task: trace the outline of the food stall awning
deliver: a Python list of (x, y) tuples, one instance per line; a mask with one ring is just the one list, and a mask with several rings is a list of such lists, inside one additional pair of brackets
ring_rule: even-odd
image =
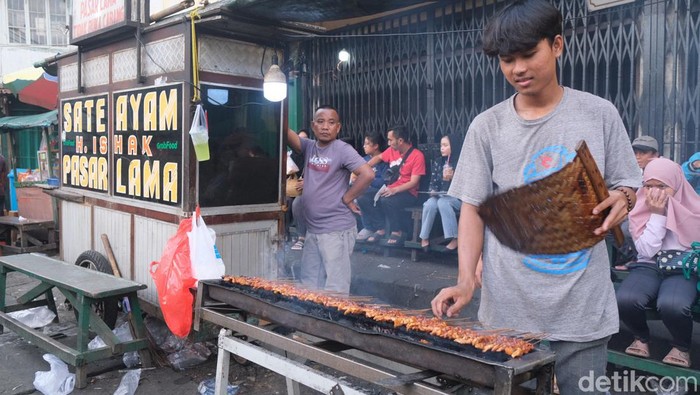
[(238, 13), (243, 13), (263, 19), (270, 19), (282, 21), (311, 23), (360, 17), (392, 11), (407, 7), (415, 4), (426, 3), (431, 3), (435, 1), (417, 0), (386, 0), (382, 1), (370, 0), (357, 0), (353, 1), (339, 0), (228, 0), (223, 3), (225, 7)]
[[(340, 0), (223, 0), (217, 2), (213, 2), (200, 10), (198, 24), (206, 30), (217, 34), (269, 45), (287, 41), (297, 41), (304, 37), (310, 37), (324, 34), (331, 30), (352, 24), (355, 18), (367, 18), (400, 11), (409, 7), (427, 6), (435, 1), (415, 0), (356, 0), (352, 1)], [(175, 18), (178, 14), (173, 14), (168, 18)]]
[(49, 110), (56, 109), (58, 101), (58, 78), (47, 73), (43, 69), (31, 67), (11, 73), (2, 76), (2, 87), (7, 89), (18, 96), (19, 100), (24, 103), (39, 106)]
[(58, 123), (57, 110), (53, 110), (48, 112), (39, 114), (19, 116), (9, 116), (0, 118), (0, 130), (3, 132), (8, 132), (14, 129), (25, 129), (35, 127), (48, 127)]

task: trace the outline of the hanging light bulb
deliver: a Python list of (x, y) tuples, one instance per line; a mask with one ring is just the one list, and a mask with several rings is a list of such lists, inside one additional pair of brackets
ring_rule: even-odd
[(276, 54), (272, 54), (272, 64), (269, 70), (264, 74), (263, 93), (265, 98), (270, 101), (274, 102), (278, 102), (285, 99), (287, 95), (287, 88), (286, 77), (278, 65), (278, 59)]
[(338, 54), (338, 58), (340, 62), (346, 62), (350, 59), (350, 55), (349, 52), (344, 49), (342, 49)]

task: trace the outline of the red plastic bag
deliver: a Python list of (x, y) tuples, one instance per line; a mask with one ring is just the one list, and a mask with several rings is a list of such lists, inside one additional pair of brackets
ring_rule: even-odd
[(177, 233), (169, 239), (159, 262), (154, 260), (150, 266), (150, 273), (155, 282), (161, 309), (167, 326), (176, 336), (185, 337), (189, 334), (192, 324), (193, 296), (189, 289), (194, 286), (196, 280), (192, 277), (189, 244), (187, 233), (192, 230), (192, 218), (186, 218), (180, 222)]

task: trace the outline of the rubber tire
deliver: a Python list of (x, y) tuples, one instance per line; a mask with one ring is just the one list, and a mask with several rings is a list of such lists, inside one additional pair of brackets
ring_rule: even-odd
[[(108, 274), (113, 275), (113, 271), (111, 265), (106, 257), (97, 251), (93, 250), (88, 250), (79, 255), (76, 260), (75, 265), (102, 272)], [(92, 310), (101, 317), (110, 329), (114, 329), (120, 308), (118, 298), (108, 298), (101, 302), (93, 303)], [(78, 312), (74, 309), (76, 320), (78, 319)]]

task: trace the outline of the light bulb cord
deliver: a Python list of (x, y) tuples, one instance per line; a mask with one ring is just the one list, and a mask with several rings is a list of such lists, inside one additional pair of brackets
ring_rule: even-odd
[(201, 100), (200, 93), (199, 69), (198, 64), (198, 48), (196, 32), (195, 25), (195, 19), (202, 18), (199, 14), (199, 6), (190, 12), (189, 15), (191, 22), (192, 57), (193, 84), (195, 88), (193, 92), (192, 98), (192, 102), (198, 102)]

